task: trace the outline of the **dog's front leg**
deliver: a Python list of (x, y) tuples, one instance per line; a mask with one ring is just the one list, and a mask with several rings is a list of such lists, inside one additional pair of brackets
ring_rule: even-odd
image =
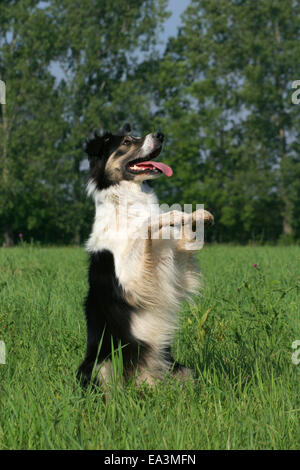
[[(152, 219), (148, 223), (148, 239), (174, 239), (176, 234), (186, 222), (187, 222), (191, 215), (180, 211), (175, 210), (173, 211), (167, 212), (157, 215)], [(174, 227), (178, 229), (176, 233), (174, 230)]]
[(186, 222), (182, 228), (182, 235), (179, 240), (176, 248), (180, 251), (196, 251), (200, 250), (203, 246), (204, 240), (204, 228), (214, 223), (214, 219), (213, 215), (209, 212), (203, 209), (199, 209), (188, 215), (190, 216), (186, 220)]
[(148, 238), (151, 239), (177, 240), (177, 248), (180, 250), (196, 251), (203, 247), (203, 230), (205, 226), (213, 224), (214, 219), (211, 213), (203, 209), (199, 209), (199, 210), (189, 213), (178, 211), (172, 211), (161, 214), (153, 221), (148, 226)]

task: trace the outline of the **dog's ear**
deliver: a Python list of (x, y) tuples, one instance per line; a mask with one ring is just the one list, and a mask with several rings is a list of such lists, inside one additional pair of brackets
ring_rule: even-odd
[(125, 123), (122, 130), (123, 135), (128, 135), (131, 131), (131, 125), (129, 123)]
[(83, 149), (85, 153), (87, 153), (89, 160), (93, 157), (100, 157), (103, 155), (103, 151), (105, 146), (110, 140), (112, 138), (112, 134), (109, 132), (102, 133), (94, 132), (94, 133), (90, 135), (88, 139), (84, 142)]

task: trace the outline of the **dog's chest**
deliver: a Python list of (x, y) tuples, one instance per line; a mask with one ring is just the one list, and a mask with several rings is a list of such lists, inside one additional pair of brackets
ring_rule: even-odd
[(142, 259), (144, 242), (147, 236), (147, 222), (152, 214), (159, 211), (158, 201), (154, 193), (150, 190), (143, 190), (138, 185), (125, 182), (117, 186), (101, 192), (95, 197), (96, 207), (96, 213), (92, 231), (85, 248), (90, 252), (97, 252), (105, 249), (111, 251), (114, 256), (116, 275), (120, 282), (125, 277), (129, 278), (135, 274)]
[(98, 252), (102, 250), (108, 250), (113, 254), (115, 274), (118, 282), (123, 288), (125, 293), (135, 304), (149, 308), (161, 308), (163, 302), (166, 308), (172, 310), (176, 307), (184, 289), (190, 290), (186, 282), (186, 263), (178, 263), (175, 245), (173, 240), (149, 240), (147, 230), (151, 219), (161, 212), (155, 194), (151, 191), (144, 191), (138, 186), (125, 183), (101, 192), (96, 202), (96, 214), (92, 232), (87, 244), (88, 252)]

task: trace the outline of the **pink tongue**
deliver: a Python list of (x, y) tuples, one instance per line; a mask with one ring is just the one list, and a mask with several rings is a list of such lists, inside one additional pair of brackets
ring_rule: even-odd
[(163, 172), (166, 176), (171, 177), (173, 173), (173, 172), (172, 168), (165, 164), (160, 162), (152, 161), (145, 161), (147, 162), (142, 162), (135, 165), (145, 167), (149, 166), (149, 167), (153, 166), (157, 168)]

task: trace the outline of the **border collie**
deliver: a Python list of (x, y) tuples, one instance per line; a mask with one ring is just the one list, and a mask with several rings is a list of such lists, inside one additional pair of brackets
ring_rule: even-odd
[[(95, 371), (97, 384), (105, 385), (113, 378), (112, 350), (122, 347), (123, 371), (125, 379), (134, 376), (137, 383), (145, 382), (151, 385), (169, 373), (184, 378), (193, 377), (190, 370), (174, 361), (171, 354), (171, 346), (177, 324), (176, 315), (182, 301), (199, 289), (199, 277), (193, 254), (201, 247), (195, 239), (195, 223), (213, 223), (213, 217), (208, 211), (200, 210), (189, 213), (178, 211), (163, 212), (158, 206), (158, 200), (146, 181), (155, 179), (164, 174), (168, 177), (172, 176), (172, 168), (154, 159), (161, 153), (164, 135), (158, 132), (141, 137), (130, 135), (130, 125), (126, 124), (117, 136), (107, 132), (100, 135), (96, 133), (86, 142), (85, 148), (90, 164), (90, 174), (87, 187), (88, 193), (95, 201), (96, 211), (92, 231), (87, 243), (87, 250), (90, 255), (88, 294), (85, 303), (85, 311), (87, 326), (87, 348), (85, 358), (78, 370), (78, 378), (86, 385)], [(168, 229), (168, 236), (164, 236), (163, 229)]]

